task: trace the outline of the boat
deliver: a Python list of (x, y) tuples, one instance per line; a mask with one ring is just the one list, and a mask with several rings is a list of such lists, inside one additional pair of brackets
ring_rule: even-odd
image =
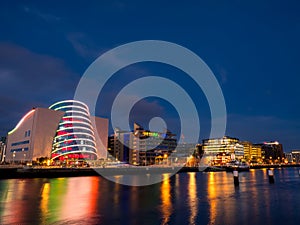
[(230, 172), (236, 170), (240, 172), (243, 171), (249, 171), (250, 169), (250, 167), (248, 163), (244, 162), (236, 161), (236, 160), (234, 161), (230, 161), (230, 162), (226, 164), (226, 171)]

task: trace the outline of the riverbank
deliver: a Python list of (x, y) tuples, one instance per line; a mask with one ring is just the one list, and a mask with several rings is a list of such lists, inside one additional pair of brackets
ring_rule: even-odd
[[(46, 168), (38, 167), (29, 168), (17, 167), (10, 167), (0, 168), (0, 179), (26, 178), (47, 178), (68, 177), (91, 176), (103, 176), (126, 175), (131, 175), (138, 174), (136, 175), (153, 174), (174, 173), (197, 172), (212, 172), (223, 171), (220, 166), (220, 170), (216, 170), (214, 166), (213, 170), (209, 167), (204, 170), (201, 170), (197, 167), (150, 167), (119, 167), (97, 168), (54, 168), (44, 167)], [(296, 164), (291, 165), (281, 164), (276, 165), (254, 165), (250, 166), (250, 169), (275, 168), (296, 167), (300, 167), (300, 164), (294, 165)]]
[(46, 178), (67, 177), (90, 176), (106, 176), (123, 175), (128, 174), (126, 175), (141, 174), (139, 175), (148, 174), (160, 174), (167, 173), (190, 172), (197, 172), (199, 171), (198, 167), (137, 167), (121, 167), (99, 168), (21, 168), (17, 168), (10, 167), (12, 168), (0, 168), (0, 179), (23, 178)]

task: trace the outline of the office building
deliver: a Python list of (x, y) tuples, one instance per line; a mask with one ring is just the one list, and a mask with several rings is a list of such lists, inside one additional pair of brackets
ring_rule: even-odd
[(109, 150), (112, 155), (119, 161), (128, 162), (133, 165), (149, 165), (165, 163), (167, 162), (170, 155), (176, 147), (177, 141), (174, 134), (169, 131), (163, 132), (155, 132), (143, 129), (141, 126), (135, 123), (133, 131), (123, 131), (116, 129), (114, 134), (109, 138)]
[(300, 150), (293, 150), (291, 151), (292, 157), (292, 162), (299, 164), (300, 162)]
[(261, 161), (261, 145), (257, 144), (252, 144), (251, 142), (247, 141), (243, 141), (239, 143), (244, 146), (244, 159), (247, 161), (255, 163)]
[(284, 156), (282, 144), (281, 144), (277, 141), (274, 141), (270, 142), (266, 142), (257, 145), (261, 146), (261, 154), (264, 161), (269, 162), (280, 162), (283, 160)]
[(250, 158), (252, 162), (261, 162), (262, 158), (262, 150), (261, 145), (257, 144), (253, 144), (252, 147), (250, 155), (251, 158)]
[(131, 133), (127, 131), (122, 131), (118, 129), (116, 129), (114, 133), (114, 134), (109, 137), (108, 138), (108, 153), (117, 161), (129, 163), (129, 155), (130, 137)]
[(167, 162), (170, 155), (175, 149), (177, 145), (177, 141), (175, 137), (176, 135), (167, 130), (164, 132), (156, 132), (145, 130), (139, 125), (135, 123), (134, 126), (134, 130), (130, 137), (131, 137), (129, 155), (129, 162), (134, 165), (149, 165), (163, 163)]
[(210, 162), (211, 164), (215, 164), (220, 165), (225, 164), (229, 161), (235, 159), (242, 159), (244, 156), (244, 146), (239, 143), (239, 139), (226, 136), (222, 138), (208, 139), (204, 139), (202, 144), (202, 148), (204, 152), (205, 156), (205, 160)]

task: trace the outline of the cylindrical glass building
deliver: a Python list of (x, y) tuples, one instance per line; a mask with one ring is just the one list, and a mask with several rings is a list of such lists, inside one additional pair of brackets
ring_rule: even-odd
[(64, 101), (58, 102), (49, 107), (49, 109), (66, 112), (59, 123), (53, 142), (51, 157), (52, 160), (66, 160), (89, 159), (97, 159), (97, 155), (94, 131), (93, 127), (91, 123), (89, 110), (87, 105), (81, 102), (74, 100), (68, 100)]

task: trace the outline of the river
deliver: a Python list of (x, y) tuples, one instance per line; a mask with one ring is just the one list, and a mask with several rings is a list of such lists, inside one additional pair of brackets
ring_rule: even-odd
[[(239, 187), (234, 186), (232, 173), (225, 172), (195, 173), (180, 173), (173, 176), (169, 179), (167, 174), (162, 175), (167, 179), (159, 183), (148, 186), (127, 186), (112, 182), (102, 177), (93, 176), (87, 177), (16, 179), (0, 180), (0, 224), (75, 224), (113, 224), (137, 225), (148, 224), (209, 224), (214, 225), (275, 224), (299, 224), (300, 218), (300, 183), (299, 168), (274, 169), (275, 184), (270, 184), (268, 180), (267, 171), (263, 169), (240, 173), (239, 177), (240, 183)], [(116, 179), (124, 179), (124, 176), (117, 176)]]

